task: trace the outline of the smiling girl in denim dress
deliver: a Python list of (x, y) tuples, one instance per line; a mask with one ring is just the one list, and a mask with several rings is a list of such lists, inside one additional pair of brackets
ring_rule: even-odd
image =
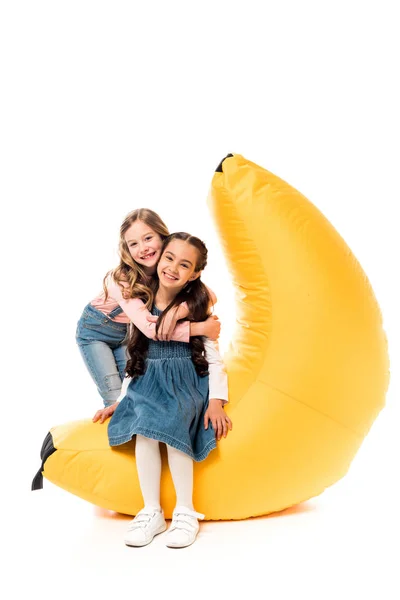
[[(151, 298), (156, 266), (161, 254), (162, 243), (169, 234), (167, 227), (158, 215), (150, 209), (142, 208), (128, 214), (121, 226), (119, 246), (120, 264), (115, 270), (107, 274), (103, 282), (103, 292), (86, 306), (78, 323), (76, 334), (76, 340), (86, 366), (96, 385), (106, 407), (112, 406), (121, 394), (122, 383), (125, 376), (128, 324), (132, 321), (147, 338), (153, 339), (156, 335), (156, 318), (152, 318), (145, 304)], [(188, 312), (186, 304), (182, 303), (169, 313), (158, 333), (158, 339), (163, 342), (171, 339), (188, 342), (191, 335), (202, 335), (214, 340), (219, 337), (220, 324), (215, 315), (202, 323), (182, 322), (176, 326), (177, 321), (186, 317)], [(215, 295), (209, 289), (214, 304), (216, 300)], [(95, 415), (94, 420), (98, 420), (101, 410)]]
[[(135, 456), (144, 507), (131, 522), (125, 537), (125, 544), (133, 546), (143, 546), (151, 542), (155, 535), (165, 531), (166, 525), (160, 501), (161, 460), (159, 442), (166, 443), (169, 464), (176, 492), (177, 502), (171, 526), (167, 534), (166, 544), (170, 547), (184, 547), (194, 542), (199, 528), (198, 519), (205, 516), (195, 512), (192, 501), (193, 487), (193, 461), (203, 461), (216, 445), (216, 440), (226, 436), (232, 424), (222, 408), (228, 399), (226, 376), (217, 393), (209, 387), (207, 352), (202, 337), (193, 337), (188, 344), (178, 341), (162, 342), (147, 339), (137, 328), (133, 328), (128, 345), (129, 358), (126, 371), (132, 379), (121, 402), (106, 411), (114, 413), (107, 429), (110, 446), (122, 445), (136, 435)], [(207, 249), (201, 240), (186, 233), (175, 233), (165, 239), (157, 269), (159, 281), (155, 287), (152, 313), (159, 316), (156, 329), (160, 328), (169, 313), (185, 300), (189, 310), (189, 319), (202, 321), (208, 317), (210, 302), (208, 290), (199, 278), (207, 262)]]

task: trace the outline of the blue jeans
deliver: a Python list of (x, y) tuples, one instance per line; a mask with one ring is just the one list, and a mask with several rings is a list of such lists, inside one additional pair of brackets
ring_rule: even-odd
[(86, 366), (104, 402), (104, 406), (108, 406), (114, 403), (120, 395), (122, 387), (127, 359), (127, 324), (114, 322), (112, 318), (124, 311), (118, 306), (108, 316), (89, 304), (85, 308), (78, 322), (76, 334), (76, 340)]

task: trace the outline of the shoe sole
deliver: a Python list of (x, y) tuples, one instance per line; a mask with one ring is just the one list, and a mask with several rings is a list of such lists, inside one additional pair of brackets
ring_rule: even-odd
[(189, 546), (193, 544), (195, 541), (197, 537), (197, 535), (194, 540), (189, 543), (181, 545), (176, 545), (172, 543), (166, 543), (166, 547), (174, 549), (184, 548)]
[(125, 539), (124, 541), (126, 546), (133, 547), (142, 547), (152, 542), (155, 536), (160, 534), (166, 531), (167, 527), (166, 523), (165, 525), (161, 526), (154, 534), (152, 538), (148, 541), (141, 543), (134, 543), (130, 542)]

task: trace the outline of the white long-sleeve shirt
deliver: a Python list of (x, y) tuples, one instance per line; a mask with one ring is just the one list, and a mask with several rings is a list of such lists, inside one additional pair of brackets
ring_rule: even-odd
[(209, 366), (209, 399), (220, 399), (224, 400), (224, 404), (229, 401), (228, 396), (228, 380), (225, 365), (219, 351), (219, 347), (218, 342), (210, 340), (210, 338), (203, 338), (205, 350), (205, 356)]

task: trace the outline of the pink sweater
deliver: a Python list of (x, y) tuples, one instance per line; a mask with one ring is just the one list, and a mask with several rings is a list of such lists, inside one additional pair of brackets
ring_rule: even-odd
[[(107, 315), (118, 306), (122, 308), (124, 312), (116, 316), (113, 320), (120, 323), (128, 323), (133, 322), (143, 334), (150, 339), (154, 339), (156, 335), (156, 323), (147, 322), (147, 316), (152, 315), (140, 298), (131, 298), (127, 300), (123, 298), (119, 285), (115, 283), (113, 279), (109, 278), (107, 284), (108, 296), (106, 301), (104, 292), (91, 301), (91, 305), (101, 312)], [(184, 321), (176, 326), (172, 336), (172, 340), (184, 342), (188, 343), (190, 339), (190, 321)]]

